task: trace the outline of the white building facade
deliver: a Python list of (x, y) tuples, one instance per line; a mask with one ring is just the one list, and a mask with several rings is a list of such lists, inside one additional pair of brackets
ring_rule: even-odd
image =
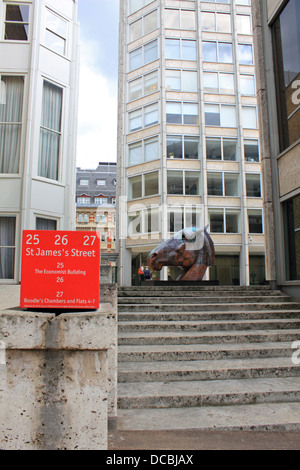
[(0, 283), (18, 283), (20, 279), (21, 238), (23, 229), (75, 230), (76, 148), (78, 78), (79, 49), (77, 15), (77, 0), (34, 0), (20, 1), (0, 0), (0, 185)]
[[(198, 0), (128, 0), (120, 3), (120, 43), (118, 169), (120, 264), (119, 280), (121, 285), (135, 284), (138, 265), (146, 262), (148, 253), (156, 246), (184, 227), (209, 225), (209, 231), (216, 246), (216, 266), (208, 270), (206, 279), (218, 280), (220, 284), (250, 285), (266, 281), (261, 164), (259, 141), (251, 10), (251, 0), (202, 1)], [(163, 280), (176, 279), (178, 268), (163, 268), (162, 272), (152, 274)]]

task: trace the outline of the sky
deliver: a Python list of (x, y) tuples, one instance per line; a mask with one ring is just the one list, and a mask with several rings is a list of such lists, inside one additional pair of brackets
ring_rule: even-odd
[(78, 117), (77, 162), (77, 167), (95, 169), (100, 161), (105, 162), (115, 162), (117, 149), (117, 99), (118, 77), (118, 33), (119, 11), (119, 0), (78, 0), (78, 18), (80, 26), (80, 71)]

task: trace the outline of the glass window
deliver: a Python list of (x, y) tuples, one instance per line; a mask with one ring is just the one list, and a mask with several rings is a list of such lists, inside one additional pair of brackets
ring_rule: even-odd
[(199, 137), (188, 136), (184, 136), (184, 158), (187, 159), (198, 159), (199, 157)]
[(16, 217), (0, 216), (0, 279), (14, 279), (15, 265), (15, 241), (16, 221)]
[(286, 272), (287, 280), (300, 280), (300, 252), (299, 248), (300, 244), (300, 197), (299, 195), (294, 198), (290, 199), (283, 204), (284, 222), (285, 234), (286, 256)]
[(181, 57), (181, 53), (180, 40), (178, 39), (166, 39), (165, 42), (165, 49), (166, 59), (180, 59)]
[(166, 89), (169, 90), (181, 90), (181, 71), (179, 70), (166, 70), (166, 76), (165, 81)]
[(259, 233), (263, 233), (263, 223), (262, 212), (261, 210), (249, 209), (248, 212), (249, 233), (254, 233), (252, 234)]
[(216, 14), (217, 24), (217, 30), (218, 32), (227, 33), (231, 33), (231, 15), (226, 13), (218, 13)]
[(253, 75), (242, 75), (241, 73), (240, 78), (240, 84), (241, 94), (244, 95), (255, 95), (255, 80)]
[(165, 26), (166, 28), (175, 29), (180, 29), (180, 19), (179, 10), (173, 9), (165, 9)]
[(222, 196), (223, 194), (223, 182), (222, 173), (208, 173), (207, 176), (207, 191), (209, 196)]
[(138, 143), (137, 143), (129, 145), (129, 165), (134, 165), (142, 163), (143, 159), (142, 158), (142, 143), (140, 142)]
[(183, 157), (183, 137), (181, 136), (167, 136), (167, 158), (174, 159), (182, 159)]
[(131, 83), (130, 81), (128, 87), (129, 91), (129, 101), (135, 100), (141, 98), (143, 95), (143, 82), (142, 78), (137, 78), (139, 79), (133, 80)]
[(225, 211), (226, 225), (226, 233), (240, 233), (240, 213), (236, 211), (231, 211), (226, 209)]
[(280, 146), (280, 150), (283, 151), (294, 143), (299, 140), (300, 118), (299, 79), (300, 73), (300, 4), (299, 0), (290, 0), (285, 7), (279, 16), (273, 27), (274, 41), (274, 56), (276, 83), (278, 102), (278, 115)]
[(231, 74), (219, 73), (219, 92), (222, 94), (234, 94), (234, 78), (233, 74)]
[(203, 41), (202, 44), (203, 60), (208, 62), (233, 63), (233, 58), (232, 43), (227, 43), (208, 41)]
[(204, 91), (208, 93), (219, 93), (219, 86), (218, 73), (216, 72), (204, 72), (203, 75), (203, 83)]
[(248, 44), (239, 44), (238, 47), (238, 51), (239, 63), (242, 65), (253, 65), (253, 50), (252, 45)]
[(49, 219), (40, 217), (36, 217), (36, 230), (57, 230), (57, 221), (53, 219)]
[(214, 138), (210, 137), (206, 139), (206, 153), (207, 159), (212, 160), (220, 160), (237, 161), (237, 140), (235, 139), (220, 138), (216, 137)]
[(205, 104), (205, 124), (209, 126), (220, 126), (221, 121), (220, 118), (220, 109), (219, 105), (207, 104)]
[(181, 56), (182, 60), (186, 60), (195, 61), (196, 59), (196, 41), (190, 40), (186, 40), (182, 39), (181, 42)]
[(24, 82), (24, 78), (15, 76), (0, 76), (0, 173), (19, 173), (20, 150), (22, 121)]
[(200, 171), (189, 171), (171, 170), (167, 170), (167, 193), (170, 195), (176, 194), (187, 195), (200, 195)]
[(238, 14), (236, 15), (237, 25), (237, 30), (238, 34), (244, 34), (248, 35), (252, 33), (251, 21), (251, 17), (248, 15), (244, 15)]
[(134, 70), (141, 67), (143, 64), (142, 48), (139, 48), (129, 53), (129, 65), (130, 71)]
[(184, 124), (193, 125), (197, 125), (199, 124), (198, 119), (198, 105), (195, 103), (183, 103), (183, 122)]
[(144, 141), (144, 159), (147, 163), (147, 161), (151, 161), (157, 159), (158, 159), (159, 154), (158, 139), (157, 137), (149, 139), (148, 139)]
[(128, 148), (128, 165), (130, 166), (139, 164), (145, 161), (151, 161), (159, 158), (159, 152), (158, 137), (154, 137), (132, 144), (130, 144)]
[(160, 231), (160, 227), (159, 210), (158, 208), (151, 208), (144, 211), (144, 233), (149, 233), (158, 232)]
[(147, 106), (144, 109), (144, 125), (147, 126), (149, 126), (158, 123), (158, 103), (154, 103), (154, 104)]
[(207, 138), (206, 141), (206, 153), (207, 159), (212, 160), (221, 160), (222, 158), (221, 142), (221, 138)]
[(58, 53), (64, 55), (66, 52), (67, 25), (66, 21), (57, 15), (47, 9), (46, 12), (46, 36), (45, 38), (46, 42), (46, 46), (47, 46)]
[(128, 179), (129, 191), (129, 200), (130, 200), (142, 197), (142, 175), (137, 175), (139, 176), (135, 176)]
[(148, 196), (155, 195), (159, 193), (158, 174), (158, 172), (151, 172), (153, 173), (148, 173), (144, 175), (144, 196)]
[(235, 106), (224, 105), (214, 104), (205, 104), (204, 108), (205, 110), (205, 124), (208, 126), (236, 127), (236, 110)]
[(136, 235), (142, 233), (142, 211), (134, 211), (136, 212), (132, 212), (128, 213), (128, 236), (131, 236)]
[(189, 10), (181, 10), (181, 29), (191, 30), (195, 30), (196, 28), (196, 22), (195, 11)]
[(214, 233), (223, 233), (225, 232), (224, 227), (224, 216), (223, 211), (218, 211), (214, 210), (216, 211), (209, 211), (209, 227), (211, 232)]
[(158, 57), (158, 51), (157, 40), (155, 40), (150, 43), (145, 45), (144, 48), (144, 65), (145, 65), (157, 59)]
[(251, 107), (243, 106), (242, 109), (242, 116), (243, 128), (255, 129), (258, 127), (257, 118), (257, 114), (256, 109), (255, 107)]
[(176, 194), (183, 194), (183, 173), (182, 171), (178, 171), (168, 170), (167, 173), (167, 193), (171, 195)]
[(173, 233), (175, 233), (184, 228), (184, 213), (183, 208), (173, 208), (168, 210), (168, 232)]
[(258, 140), (244, 140), (244, 148), (245, 158), (247, 162), (259, 162), (260, 158), (259, 157), (259, 144)]
[(247, 197), (261, 197), (261, 186), (260, 175), (258, 174), (246, 174), (246, 187)]
[(215, 42), (203, 42), (202, 45), (203, 56), (203, 60), (209, 62), (217, 62), (217, 43)]
[(137, 39), (142, 36), (142, 18), (140, 18), (140, 19), (134, 22), (129, 25), (129, 42), (131, 42)]
[(5, 12), (4, 35), (4, 39), (7, 40), (28, 41), (29, 16), (29, 5), (23, 4), (11, 4), (7, 3)]
[(58, 180), (58, 171), (60, 147), (61, 129), (62, 101), (63, 90), (50, 82), (44, 81), (43, 88), (42, 111), (42, 120), (40, 130), (39, 162), (38, 171), (38, 175), (47, 178)]
[(201, 22), (202, 30), (205, 31), (215, 31), (216, 29), (215, 13), (213, 12), (202, 12), (201, 15)]
[(223, 138), (222, 140), (223, 146), (223, 159), (229, 161), (236, 161), (237, 159), (237, 140), (233, 139), (227, 139)]
[(145, 65), (150, 63), (158, 58), (158, 48), (157, 39), (151, 42), (130, 52), (129, 55), (129, 71), (132, 71)]
[(185, 171), (185, 195), (199, 195), (200, 189), (200, 173), (196, 171)]
[(157, 10), (154, 11), (148, 14), (144, 17), (144, 36), (157, 28)]
[(144, 94), (146, 95), (154, 92), (158, 90), (158, 73), (159, 72), (155, 71), (144, 76)]
[(218, 43), (218, 61), (222, 63), (232, 63), (233, 61), (233, 57), (232, 44), (230, 43)]
[(167, 102), (166, 105), (166, 115), (167, 123), (180, 124), (182, 123), (182, 110), (181, 103), (173, 102)]
[(186, 92), (197, 92), (197, 71), (175, 70), (171, 70), (167, 69), (166, 72), (166, 80), (165, 78), (166, 89), (176, 91), (176, 90)]
[(134, 131), (142, 128), (142, 109), (140, 109), (129, 113), (129, 129), (130, 131)]
[(154, 0), (129, 0), (129, 14), (131, 14), (149, 4)]
[(239, 178), (238, 174), (232, 174), (226, 173), (225, 172), (224, 177), (225, 196), (231, 197), (235, 197), (239, 196)]

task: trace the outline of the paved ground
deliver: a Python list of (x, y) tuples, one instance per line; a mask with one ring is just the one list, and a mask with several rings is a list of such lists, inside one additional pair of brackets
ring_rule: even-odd
[(148, 431), (123, 431), (117, 432), (111, 431), (109, 434), (109, 450), (300, 450), (300, 432), (255, 432), (223, 431), (217, 432), (211, 431), (207, 432), (195, 431), (158, 431), (154, 432)]

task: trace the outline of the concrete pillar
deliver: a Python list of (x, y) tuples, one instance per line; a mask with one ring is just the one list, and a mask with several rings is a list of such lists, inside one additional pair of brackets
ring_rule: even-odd
[(97, 311), (72, 311), (56, 316), (55, 312), (46, 312), (22, 311), (18, 309), (3, 309), (0, 313), (0, 330), (1, 352), (0, 375), (0, 448), (6, 450), (107, 450), (107, 437), (108, 417), (116, 415), (116, 349), (117, 339), (116, 306), (114, 301), (110, 303), (102, 303)]

